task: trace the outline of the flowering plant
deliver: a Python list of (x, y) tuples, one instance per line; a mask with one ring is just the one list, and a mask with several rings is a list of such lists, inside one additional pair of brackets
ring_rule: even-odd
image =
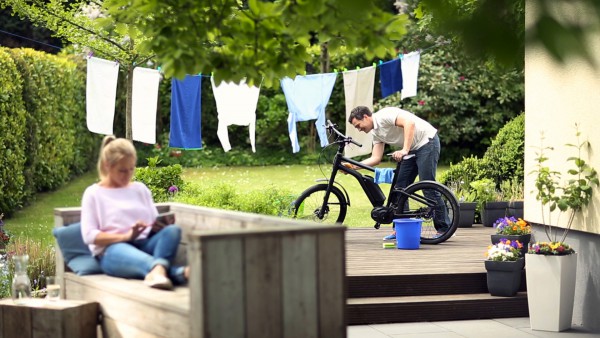
[(523, 235), (531, 233), (531, 227), (529, 223), (524, 220), (520, 218), (518, 219), (513, 216), (509, 217), (503, 217), (498, 219), (493, 225), (494, 228), (496, 228), (496, 233), (504, 235)]
[(528, 253), (534, 254), (547, 255), (566, 255), (573, 254), (575, 251), (568, 244), (561, 242), (536, 242), (530, 246)]
[(0, 244), (5, 245), (9, 243), (11, 238), (10, 234), (3, 228), (4, 224), (3, 219), (4, 215), (2, 212), (0, 215)]
[(497, 243), (493, 245), (488, 246), (488, 249), (486, 253), (486, 259), (493, 261), (517, 261), (520, 257), (521, 259), (520, 250), (523, 246), (518, 240), (513, 241), (503, 238)]

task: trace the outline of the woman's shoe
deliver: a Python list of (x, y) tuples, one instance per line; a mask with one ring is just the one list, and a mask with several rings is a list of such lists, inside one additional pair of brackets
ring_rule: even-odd
[(171, 290), (173, 289), (173, 285), (170, 279), (164, 276), (157, 274), (148, 274), (144, 280), (144, 284), (153, 288), (165, 290)]

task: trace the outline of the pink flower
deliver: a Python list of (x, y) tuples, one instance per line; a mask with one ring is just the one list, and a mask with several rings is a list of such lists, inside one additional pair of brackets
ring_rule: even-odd
[(459, 81), (464, 81), (465, 79), (465, 77), (464, 76), (460, 76), (459, 79)]
[(425, 105), (425, 101), (424, 100), (420, 100), (419, 99), (418, 104), (421, 106)]

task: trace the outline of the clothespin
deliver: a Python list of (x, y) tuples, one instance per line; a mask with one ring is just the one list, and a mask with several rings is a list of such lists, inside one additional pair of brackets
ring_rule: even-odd
[(404, 55), (405, 54), (400, 53), (399, 55), (398, 53), (398, 58), (402, 60)]
[(348, 69), (344, 67), (342, 68), (343, 72), (347, 72), (348, 70)]
[(356, 70), (360, 70), (360, 66), (356, 66)]
[(377, 65), (374, 61), (373, 63), (373, 67), (376, 67)]
[(337, 71), (339, 70), (335, 69), (332, 71), (337, 74), (339, 72)]
[(304, 76), (308, 75), (307, 74), (306, 69), (304, 72)]
[(159, 65), (157, 68), (157, 71), (161, 72), (159, 71), (161, 71), (161, 67)]
[(383, 63), (383, 61), (381, 60), (379, 60), (379, 65), (382, 65)]
[(88, 58), (88, 59), (92, 57), (93, 57), (94, 53), (91, 51), (90, 51), (87, 56)]

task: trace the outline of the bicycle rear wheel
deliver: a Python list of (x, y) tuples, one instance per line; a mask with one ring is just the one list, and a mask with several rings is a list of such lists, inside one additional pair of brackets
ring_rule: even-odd
[(338, 188), (333, 186), (324, 210), (323, 217), (319, 219), (318, 215), (322, 207), (327, 188), (327, 184), (318, 184), (307, 189), (293, 202), (290, 214), (293, 218), (327, 224), (343, 223), (347, 210), (347, 201), (342, 191)]
[[(454, 195), (446, 186), (434, 181), (419, 181), (406, 188), (405, 191), (408, 195), (401, 195), (398, 205), (401, 213), (410, 214), (422, 220), (421, 239), (421, 243), (426, 244), (438, 244), (444, 242), (454, 234), (458, 226), (460, 213), (458, 203)], [(432, 206), (428, 205), (425, 200), (431, 201), (438, 201)]]

